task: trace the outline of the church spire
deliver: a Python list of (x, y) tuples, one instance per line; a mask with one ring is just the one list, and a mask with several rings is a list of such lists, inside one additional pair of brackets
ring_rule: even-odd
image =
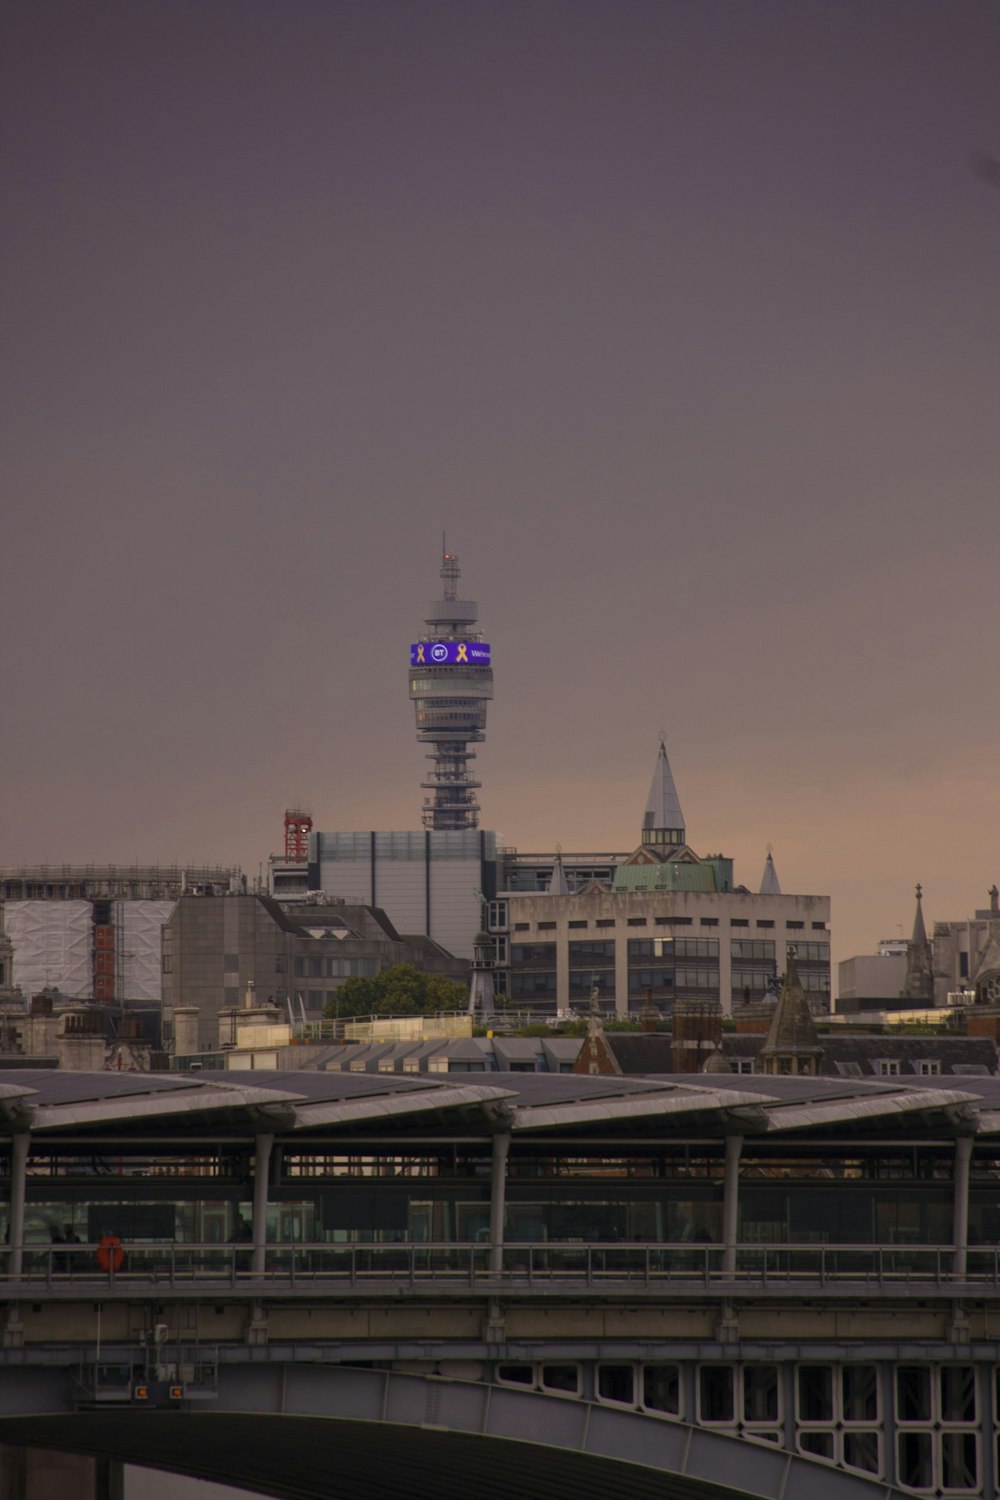
[(685, 844), (685, 824), (666, 750), (664, 737), (661, 735), (657, 760), (644, 815), (642, 834), (642, 844), (676, 847)]
[(797, 970), (794, 946), (789, 948), (787, 952), (786, 972), (767, 1038), (760, 1054), (763, 1070), (767, 1074), (814, 1075), (819, 1074), (823, 1050)]
[(907, 946), (906, 975), (900, 997), (929, 1006), (934, 1005), (934, 981), (930, 946), (927, 939), (922, 907), (922, 886), (918, 883), (915, 889), (916, 905), (912, 937)]

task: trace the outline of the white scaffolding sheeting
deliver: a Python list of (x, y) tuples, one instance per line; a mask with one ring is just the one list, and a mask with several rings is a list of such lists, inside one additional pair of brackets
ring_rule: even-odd
[(158, 1002), (162, 999), (162, 927), (169, 919), (176, 903), (171, 900), (116, 900), (113, 911), (116, 941), (122, 962), (122, 998), (131, 1001)]
[(10, 901), (5, 904), (5, 928), (13, 944), (13, 983), (20, 987), (26, 999), (48, 987), (58, 988), (63, 995), (79, 999), (93, 999), (93, 933), (92, 906), (89, 901)]

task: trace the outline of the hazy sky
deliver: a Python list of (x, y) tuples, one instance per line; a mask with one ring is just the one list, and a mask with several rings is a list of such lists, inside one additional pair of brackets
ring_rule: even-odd
[(443, 525), (494, 650), (496, 692), (481, 758), (483, 822), (520, 848), (625, 849), (636, 843), (660, 730), (665, 732), (693, 847), (733, 854), (739, 879), (756, 886), (769, 841), (785, 890), (832, 894), (836, 957), (867, 949), (912, 921), (912, 885), (924, 881), (928, 919), (966, 916), (1000, 875), (1000, 190), (969, 164), (974, 152), (1000, 157), (1000, 7), (995, 0), (109, 0), (5, 0), (0, 41), (2, 147), (3, 785), (0, 864), (97, 860), (260, 862), (279, 843), (285, 803), (305, 800), (321, 828), (418, 827), (424, 766), (406, 690), (408, 647), (434, 594)]

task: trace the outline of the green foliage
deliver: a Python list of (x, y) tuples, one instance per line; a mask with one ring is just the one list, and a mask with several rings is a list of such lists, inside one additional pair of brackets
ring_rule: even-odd
[(423, 973), (411, 964), (404, 963), (392, 967), (371, 978), (350, 978), (338, 989), (334, 1000), (325, 1006), (325, 1016), (332, 1018), (373, 1015), (400, 1016), (427, 1015), (464, 1009), (468, 1003), (468, 991), (466, 987), (441, 975)]

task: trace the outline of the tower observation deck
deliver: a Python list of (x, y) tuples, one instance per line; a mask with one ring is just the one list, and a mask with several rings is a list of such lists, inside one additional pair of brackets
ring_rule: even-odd
[(422, 819), (426, 829), (458, 831), (478, 828), (479, 805), (475, 795), (481, 784), (472, 779), (469, 763), (476, 755), (469, 745), (484, 740), (487, 702), (494, 695), (490, 648), (476, 629), (478, 603), (458, 597), (459, 558), (443, 549), (441, 569), (442, 597), (427, 606), (426, 633), (410, 646), (409, 691), (415, 707), (418, 740), (432, 747), (427, 754), (433, 766), (421, 788), (426, 792)]

